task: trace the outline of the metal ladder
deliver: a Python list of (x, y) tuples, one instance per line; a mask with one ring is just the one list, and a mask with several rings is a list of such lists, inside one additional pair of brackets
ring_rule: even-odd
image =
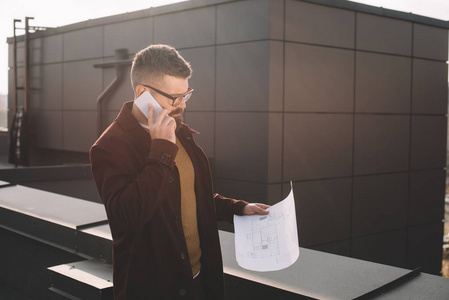
[[(13, 90), (13, 114), (14, 118), (10, 130), (10, 141), (9, 162), (13, 164), (17, 167), (19, 165), (28, 165), (28, 150), (26, 148), (28, 144), (26, 141), (28, 140), (27, 131), (22, 124), (26, 124), (28, 114), (30, 98), (30, 56), (29, 37), (30, 31), (39, 31), (46, 30), (48, 27), (30, 26), (28, 21), (34, 19), (33, 17), (25, 17), (25, 28), (20, 28), (15, 25), (22, 21), (18, 19), (13, 19)], [(17, 52), (18, 48), (17, 43), (17, 30), (25, 30), (24, 40), (25, 56), (25, 68), (24, 85), (19, 87), (18, 84), (18, 77)], [(18, 105), (18, 90), (24, 90), (24, 98), (23, 105)]]
[[(25, 28), (19, 28), (16, 24), (22, 21), (18, 19), (13, 19), (13, 69), (14, 77), (13, 75), (14, 96), (13, 100), (14, 104), (14, 115), (16, 114), (18, 106), (18, 90), (24, 90), (24, 110), (25, 114), (28, 112), (30, 95), (30, 54), (29, 39), (30, 31), (42, 31), (47, 29), (50, 27), (34, 26), (29, 26), (29, 20), (35, 19), (32, 17), (25, 17)], [(24, 41), (25, 55), (25, 75), (24, 86), (20, 87), (18, 86), (17, 75), (17, 48), (17, 30), (25, 30)]]

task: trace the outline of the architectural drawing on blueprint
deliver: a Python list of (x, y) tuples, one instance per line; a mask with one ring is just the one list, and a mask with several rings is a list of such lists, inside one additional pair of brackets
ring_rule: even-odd
[(252, 220), (251, 225), (251, 233), (249, 233), (247, 237), (252, 243), (253, 247), (253, 251), (248, 252), (248, 257), (255, 258), (264, 258), (269, 257), (276, 256), (280, 255), (280, 250), (279, 246), (277, 218), (276, 213), (272, 213), (269, 215), (261, 216), (257, 219)]
[(255, 271), (271, 271), (280, 270), (293, 264), (299, 256), (299, 247), (297, 231), (296, 213), (293, 193), (292, 182), (289, 197), (268, 208), (270, 214), (264, 215), (258, 215), (234, 216), (235, 240), (236, 259), (239, 265), (244, 268)]

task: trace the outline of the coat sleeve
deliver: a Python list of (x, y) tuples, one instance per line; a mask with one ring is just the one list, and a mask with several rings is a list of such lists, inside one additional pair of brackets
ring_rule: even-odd
[[(135, 231), (150, 222), (166, 194), (168, 189), (169, 181), (174, 166), (174, 162), (178, 149), (176, 145), (168, 141), (160, 139), (154, 139), (151, 145), (149, 155), (143, 166), (136, 166), (136, 161), (132, 157), (129, 148), (117, 146), (113, 147), (106, 147), (96, 144), (90, 149), (90, 158), (93, 177), (107, 213), (110, 225), (122, 231)], [(172, 163), (167, 163), (166, 157), (171, 157)]]
[(242, 200), (238, 200), (225, 197), (215, 192), (214, 196), (217, 218), (218, 221), (224, 221), (228, 222), (233, 223), (233, 215), (243, 215), (243, 211), (244, 207), (249, 203)]

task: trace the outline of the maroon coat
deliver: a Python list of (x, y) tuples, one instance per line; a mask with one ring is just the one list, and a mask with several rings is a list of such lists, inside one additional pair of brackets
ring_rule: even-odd
[[(132, 102), (127, 102), (123, 106), (117, 118), (102, 135), (91, 148), (90, 155), (93, 176), (106, 210), (113, 239), (113, 275), (115, 299), (193, 299), (192, 291), (193, 285), (192, 273), (181, 221), (180, 184), (178, 171), (173, 161), (179, 148), (174, 144), (162, 139), (151, 140), (148, 134), (131, 114)], [(197, 201), (197, 216), (202, 255), (201, 259), (202, 267), (201, 271), (204, 284), (207, 288), (207, 299), (223, 299), (224, 295), (222, 259), (217, 226), (217, 220), (232, 221), (233, 214), (242, 214), (243, 207), (248, 203), (227, 198), (214, 194), (209, 162), (203, 151), (195, 142), (192, 134), (196, 132), (184, 124), (175, 132), (191, 158), (195, 171), (195, 189)]]

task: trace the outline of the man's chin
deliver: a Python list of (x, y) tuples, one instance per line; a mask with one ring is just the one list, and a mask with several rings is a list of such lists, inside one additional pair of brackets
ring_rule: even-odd
[(175, 119), (177, 127), (179, 127), (183, 121), (183, 114), (184, 110), (180, 108), (179, 108), (175, 110), (170, 114), (169, 115)]
[(170, 116), (173, 117), (175, 120), (177, 126), (179, 129), (180, 126), (183, 122), (183, 114), (179, 114), (175, 115)]

